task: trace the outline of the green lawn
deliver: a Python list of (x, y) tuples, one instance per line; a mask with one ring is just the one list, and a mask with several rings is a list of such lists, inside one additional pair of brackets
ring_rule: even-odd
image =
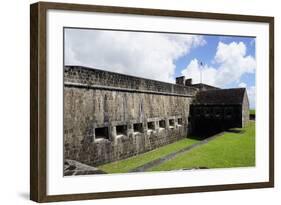
[(190, 139), (186, 138), (171, 144), (162, 147), (152, 151), (136, 156), (123, 160), (103, 165), (99, 167), (98, 168), (108, 173), (124, 173), (129, 171), (135, 168), (145, 164), (151, 161), (159, 158), (164, 156), (182, 149), (195, 143), (199, 141), (192, 139)]
[(256, 115), (255, 114), (255, 109), (250, 109), (250, 114)]
[(242, 129), (235, 129), (235, 131), (242, 131), (237, 133), (233, 132), (227, 132), (212, 141), (208, 143), (193, 149), (189, 152), (181, 154), (175, 158), (171, 160), (165, 162), (157, 167), (153, 167), (151, 171), (158, 171), (171, 170), (195, 168), (202, 167), (213, 168), (236, 167), (244, 167), (255, 166), (255, 122), (251, 121), (246, 127)]

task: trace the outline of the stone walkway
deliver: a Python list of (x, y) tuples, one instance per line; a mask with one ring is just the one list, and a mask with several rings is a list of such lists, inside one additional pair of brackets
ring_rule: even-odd
[(222, 135), (224, 133), (220, 133), (205, 139), (197, 143), (190, 146), (184, 148), (176, 152), (169, 154), (165, 156), (152, 161), (131, 170), (128, 172), (142, 172), (146, 171), (151, 168), (159, 165), (163, 163), (176, 157), (177, 155), (188, 152), (197, 147), (202, 146), (202, 145), (207, 143), (212, 140), (213, 140), (218, 137)]

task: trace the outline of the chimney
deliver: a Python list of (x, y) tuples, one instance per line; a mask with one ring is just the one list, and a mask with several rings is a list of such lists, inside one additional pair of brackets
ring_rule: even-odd
[(185, 84), (185, 76), (179, 76), (181, 77), (177, 77), (176, 80), (176, 84), (183, 85)]
[(187, 79), (185, 81), (185, 85), (187, 86), (191, 86), (192, 84), (192, 78)]

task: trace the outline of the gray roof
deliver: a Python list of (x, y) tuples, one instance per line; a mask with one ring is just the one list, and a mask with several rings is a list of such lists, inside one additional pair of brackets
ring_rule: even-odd
[(244, 95), (246, 91), (246, 89), (244, 88), (235, 88), (231, 89), (218, 89), (202, 91), (198, 92), (194, 101), (195, 104), (242, 104), (243, 102)]
[(206, 84), (200, 83), (196, 83), (198, 84), (192, 84), (192, 86), (203, 90), (220, 89), (221, 88), (216, 87)]

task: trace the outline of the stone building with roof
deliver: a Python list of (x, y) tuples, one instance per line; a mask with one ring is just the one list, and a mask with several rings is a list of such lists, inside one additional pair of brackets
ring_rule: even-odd
[(235, 88), (231, 89), (217, 89), (205, 90), (198, 92), (190, 106), (190, 110), (189, 121), (191, 125), (191, 128), (194, 133), (198, 133), (202, 132), (202, 127), (204, 132), (214, 132), (231, 128), (238, 127), (244, 127), (249, 120), (249, 103), (246, 90), (245, 88)]
[(81, 162), (93, 166), (99, 165), (123, 159), (146, 152), (187, 137), (190, 132), (199, 132), (213, 128), (218, 130), (244, 126), (249, 119), (249, 104), (246, 89), (221, 89), (203, 84), (192, 84), (192, 80), (181, 77), (177, 78), (175, 84), (158, 81), (101, 70), (77, 66), (64, 66), (64, 158)]

